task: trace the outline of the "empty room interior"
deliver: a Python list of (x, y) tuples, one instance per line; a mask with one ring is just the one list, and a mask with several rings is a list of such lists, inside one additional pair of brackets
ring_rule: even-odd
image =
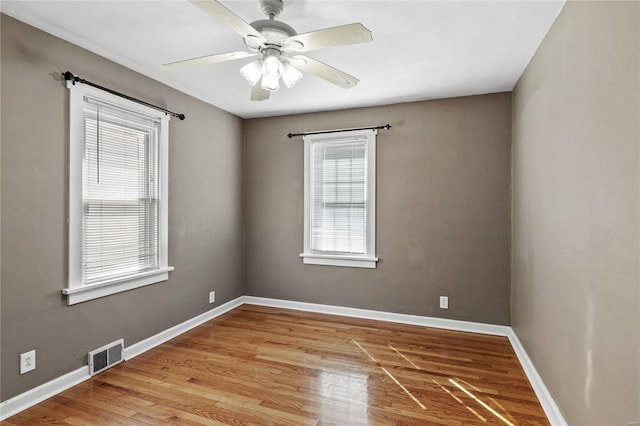
[(304, 425), (533, 424), (638, 426), (640, 411), (640, 1), (318, 1), (314, 0), (36, 1), (2, 1), (0, 28), (0, 423), (4, 425), (273, 424)]

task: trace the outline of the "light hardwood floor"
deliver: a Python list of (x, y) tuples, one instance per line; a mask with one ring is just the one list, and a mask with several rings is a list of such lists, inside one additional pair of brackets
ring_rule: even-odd
[(282, 424), (291, 425), (428, 425), (497, 424), (501, 425), (548, 424), (546, 417), (509, 343), (507, 338), (248, 305), (244, 305), (166, 343), (4, 421), (1, 426), (50, 424), (71, 425), (138, 425), (142, 424), (209, 425)]

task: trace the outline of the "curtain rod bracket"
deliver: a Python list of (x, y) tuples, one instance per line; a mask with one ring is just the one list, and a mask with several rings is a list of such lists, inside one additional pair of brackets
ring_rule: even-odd
[(71, 81), (74, 86), (77, 83), (82, 83), (105, 91), (112, 94), (126, 99), (155, 109), (177, 118), (182, 121), (186, 118), (184, 114), (178, 113), (173, 112), (168, 110), (143, 101), (129, 96), (111, 89), (104, 87), (94, 83), (90, 82), (75, 75), (69, 71), (65, 71), (62, 75), (66, 81)]

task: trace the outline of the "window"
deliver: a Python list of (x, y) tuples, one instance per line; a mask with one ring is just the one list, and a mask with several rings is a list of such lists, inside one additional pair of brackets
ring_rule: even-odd
[(72, 304), (167, 280), (168, 274), (173, 268), (168, 266), (167, 251), (168, 117), (155, 110), (90, 87), (69, 82), (70, 96), (69, 217), (69, 284), (62, 292), (68, 296), (68, 303)]
[(305, 205), (304, 228), (304, 251), (301, 255), (305, 264), (327, 265), (370, 268), (375, 268), (377, 260), (375, 256), (375, 178), (376, 130), (365, 130), (310, 135), (304, 136), (305, 164)]

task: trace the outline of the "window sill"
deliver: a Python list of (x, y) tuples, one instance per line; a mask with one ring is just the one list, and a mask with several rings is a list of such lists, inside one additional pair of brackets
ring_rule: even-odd
[(361, 268), (375, 269), (377, 264), (378, 258), (333, 255), (307, 254), (304, 253), (299, 256), (303, 258), (303, 264), (335, 266)]
[(168, 273), (175, 269), (172, 267), (167, 267), (162, 269), (145, 272), (124, 278), (116, 279), (96, 284), (63, 289), (62, 294), (67, 295), (67, 299), (68, 305), (71, 305), (102, 297), (164, 281), (168, 280)]

